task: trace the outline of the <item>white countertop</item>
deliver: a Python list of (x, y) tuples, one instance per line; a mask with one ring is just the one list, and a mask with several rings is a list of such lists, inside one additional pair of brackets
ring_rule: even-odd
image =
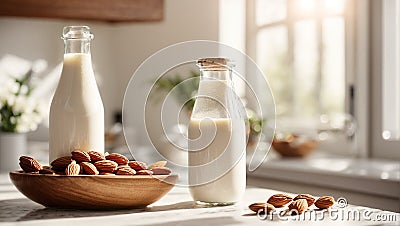
[[(322, 222), (325, 225), (375, 225), (380, 224), (399, 225), (400, 219), (400, 214), (363, 207), (349, 206), (341, 208), (337, 205), (330, 212), (332, 216), (330, 218), (328, 212), (315, 211), (309, 213), (315, 213), (318, 219), (299, 219), (295, 216), (288, 216), (280, 218), (275, 214), (272, 219), (261, 220), (246, 207), (253, 202), (263, 202), (271, 195), (278, 193), (278, 191), (258, 188), (247, 188), (244, 197), (241, 202), (233, 206), (219, 207), (203, 207), (195, 205), (191, 199), (187, 189), (175, 187), (172, 191), (160, 200), (147, 208), (115, 211), (90, 211), (49, 209), (33, 202), (26, 198), (16, 190), (9, 180), (8, 175), (0, 174), (0, 225), (39, 225), (43, 226), (50, 225), (72, 225), (76, 226), (83, 225), (156, 225), (164, 226), (173, 225), (188, 225), (192, 226), (217, 225), (264, 225), (267, 223), (270, 225), (278, 225), (290, 223), (292, 225), (321, 225)], [(341, 218), (334, 220), (341, 214), (357, 210), (370, 214), (371, 219), (361, 217), (361, 220), (341, 220)], [(379, 217), (389, 219), (386, 221), (376, 221)]]
[(304, 158), (281, 158), (273, 153), (269, 153), (266, 161), (253, 172), (248, 172), (248, 176), (277, 179), (287, 181), (298, 182), (348, 190), (365, 193), (392, 197), (400, 199), (400, 161), (355, 158), (321, 153), (316, 153)]

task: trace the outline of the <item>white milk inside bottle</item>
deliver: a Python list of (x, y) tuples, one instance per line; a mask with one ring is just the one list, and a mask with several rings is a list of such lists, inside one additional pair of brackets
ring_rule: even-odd
[(213, 205), (227, 205), (232, 204), (240, 200), (244, 192), (246, 184), (246, 163), (245, 158), (246, 138), (245, 125), (242, 106), (233, 89), (231, 78), (231, 70), (225, 58), (206, 58), (199, 60), (198, 64), (200, 68), (201, 74), (198, 94), (189, 124), (188, 136), (189, 140), (188, 146), (189, 164), (189, 178), (190, 192), (193, 199), (198, 202)]
[(63, 38), (65, 42), (65, 50), (63, 66), (61, 77), (51, 104), (50, 115), (50, 123), (49, 158), (50, 162), (59, 157), (70, 155), (70, 152), (77, 148), (83, 151), (93, 150), (104, 153), (104, 109), (100, 94), (96, 83), (92, 67), (90, 48), (90, 41), (94, 38), (87, 26), (70, 26), (64, 28), (63, 34)]

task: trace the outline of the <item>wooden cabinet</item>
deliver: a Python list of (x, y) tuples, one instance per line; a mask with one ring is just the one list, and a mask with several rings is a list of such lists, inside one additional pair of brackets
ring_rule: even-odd
[(163, 18), (163, 0), (1, 0), (0, 7), (0, 16), (27, 17), (63, 19), (93, 20), (97, 21), (116, 22), (161, 21)]

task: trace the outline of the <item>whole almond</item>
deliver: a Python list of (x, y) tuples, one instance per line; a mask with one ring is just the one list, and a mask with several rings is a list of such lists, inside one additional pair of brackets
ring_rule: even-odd
[(171, 170), (169, 168), (165, 167), (154, 167), (156, 168), (152, 168), (151, 171), (152, 171), (154, 175), (167, 175), (171, 174)]
[(332, 206), (335, 202), (334, 198), (331, 196), (323, 196), (319, 198), (314, 204), (314, 205), (320, 209), (326, 209)]
[(153, 171), (149, 170), (138, 170), (140, 171), (136, 171), (136, 175), (153, 175)]
[(290, 203), (288, 208), (290, 209), (288, 210), (296, 210), (298, 214), (300, 214), (304, 212), (308, 208), (308, 204), (306, 199), (299, 199), (297, 200), (296, 200)]
[(65, 170), (69, 164), (73, 161), (70, 156), (66, 156), (58, 158), (51, 162), (52, 169), (56, 171), (65, 171)]
[(122, 169), (129, 168), (127, 169), (132, 168), (128, 165), (118, 165), (115, 171), (115, 172), (119, 170), (120, 169)]
[(39, 169), (39, 174), (47, 174), (54, 175), (55, 173), (53, 170), (45, 168), (44, 168), (40, 170)]
[(115, 162), (119, 164), (117, 165), (125, 165), (129, 162), (128, 158), (127, 158), (124, 156), (118, 153), (112, 153), (106, 156), (107, 161), (108, 160), (114, 161)]
[(272, 205), (268, 203), (254, 203), (249, 206), (249, 209), (257, 213), (261, 210), (265, 212), (266, 211), (268, 215), (273, 209), (274, 211), (275, 207)]
[(93, 175), (98, 175), (99, 173), (99, 171), (97, 169), (92, 163), (88, 162), (82, 162), (80, 163), (81, 169), (82, 169), (84, 174)]
[(124, 167), (119, 167), (116, 172), (116, 175), (135, 175), (136, 173), (136, 171), (128, 166)]
[(72, 176), (79, 175), (79, 174), (81, 170), (81, 169), (80, 165), (76, 164), (75, 160), (74, 162), (73, 160), (67, 167), (65, 170), (65, 175), (70, 176)]
[(98, 171), (103, 172), (109, 172), (111, 173), (115, 171), (118, 165), (116, 162), (109, 160), (102, 160), (94, 163), (94, 165), (97, 169)]
[(39, 169), (39, 174), (47, 174), (54, 175), (55, 174), (54, 170), (50, 169), (46, 169), (44, 168), (40, 170)]
[(269, 203), (273, 205), (275, 207), (281, 207), (291, 202), (292, 201), (292, 197), (288, 195), (284, 194), (275, 194), (268, 199), (267, 203)]
[(91, 150), (91, 151), (88, 152), (89, 155), (92, 162), (96, 162), (98, 161), (105, 160), (105, 158), (104, 154), (101, 153), (96, 151)]
[(148, 167), (150, 169), (158, 167), (165, 167), (167, 163), (167, 161), (159, 161), (157, 162), (156, 162), (152, 164)]
[(294, 201), (300, 199), (306, 199), (309, 207), (310, 206), (313, 204), (314, 204), (315, 200), (315, 198), (309, 194), (300, 194), (296, 196), (293, 200)]
[(77, 161), (78, 162), (90, 162), (90, 157), (88, 153), (80, 150), (75, 150), (71, 152), (72, 158), (73, 159)]
[(100, 172), (99, 175), (106, 175), (111, 176), (115, 176), (115, 174), (114, 173), (106, 172)]
[(136, 161), (130, 161), (128, 164), (131, 168), (137, 171), (144, 170), (148, 169), (147, 168), (146, 164), (144, 162)]
[(20, 162), (19, 163), (20, 167), (25, 171), (23, 172), (37, 172), (42, 169), (42, 166), (38, 161), (31, 157), (27, 156), (21, 156), (19, 159)]

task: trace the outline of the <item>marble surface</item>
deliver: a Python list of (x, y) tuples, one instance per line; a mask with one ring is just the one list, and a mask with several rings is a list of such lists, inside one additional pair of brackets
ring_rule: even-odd
[[(46, 208), (29, 200), (16, 190), (9, 180), (8, 175), (0, 174), (0, 225), (72, 225), (76, 226), (83, 225), (158, 225), (162, 226), (175, 225), (188, 225), (192, 226), (201, 225), (263, 225), (267, 224), (272, 225), (288, 224), (293, 225), (384, 225), (400, 225), (400, 214), (363, 207), (349, 205), (343, 208), (337, 203), (330, 212), (318, 211), (310, 211), (308, 215), (292, 216), (288, 215), (280, 216), (275, 212), (270, 219), (262, 219), (264, 216), (258, 216), (250, 211), (247, 206), (254, 202), (264, 202), (270, 195), (280, 192), (272, 190), (252, 187), (247, 188), (243, 199), (237, 205), (222, 207), (208, 207), (196, 205), (191, 199), (187, 189), (176, 187), (168, 194), (159, 201), (146, 208), (114, 211), (99, 211), (65, 210)], [(349, 219), (346, 217), (340, 217), (354, 212), (360, 213), (361, 218)], [(382, 221), (383, 217), (387, 220)]]
[[(304, 158), (282, 158), (272, 153), (268, 153), (267, 160), (254, 171), (248, 172), (248, 176), (268, 179), (269, 178), (298, 183), (303, 183), (359, 192), (372, 195), (388, 196), (392, 198), (400, 200), (400, 195), (399, 191), (400, 185), (400, 162), (393, 160), (365, 159), (359, 158), (353, 158), (336, 155), (331, 155), (324, 153), (314, 153)], [(261, 159), (258, 155), (255, 159)], [(248, 155), (248, 161), (251, 159)]]

